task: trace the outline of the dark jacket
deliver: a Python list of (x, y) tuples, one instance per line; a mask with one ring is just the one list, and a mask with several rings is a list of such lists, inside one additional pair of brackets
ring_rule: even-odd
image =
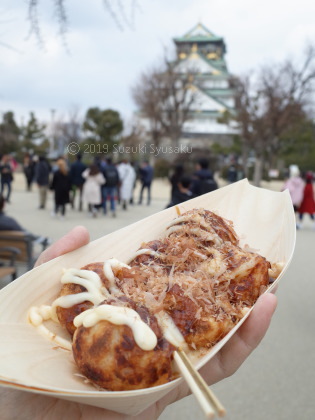
[(235, 166), (233, 165), (232, 164), (229, 168), (227, 176), (229, 182), (232, 183), (236, 182), (237, 180), (237, 171)]
[(68, 174), (63, 174), (58, 170), (54, 173), (53, 180), (51, 185), (51, 189), (54, 190), (55, 194), (55, 203), (58, 205), (63, 205), (67, 203), (69, 203), (70, 199), (69, 193), (71, 188), (71, 184), (70, 175)]
[(169, 179), (169, 180), (171, 184), (171, 199), (172, 199), (175, 193), (179, 190), (178, 185), (178, 184), (180, 180), (183, 175), (184, 174), (173, 174)]
[(7, 231), (5, 230), (12, 231), (22, 231), (24, 230), (15, 219), (6, 215), (2, 212), (0, 212), (0, 231)]
[(32, 162), (28, 164), (23, 166), (23, 170), (26, 178), (28, 179), (26, 180), (32, 181), (34, 177), (35, 171), (35, 164)]
[(139, 173), (141, 182), (145, 185), (150, 185), (153, 179), (153, 175), (154, 173), (153, 168), (149, 165), (143, 168), (140, 168)]
[(115, 165), (111, 164), (107, 164), (106, 166), (102, 168), (102, 172), (106, 180), (106, 182), (103, 186), (104, 188), (109, 187), (117, 187), (119, 183), (119, 176), (118, 171)]
[(177, 205), (181, 203), (191, 199), (195, 197), (194, 196), (191, 192), (185, 193), (184, 193), (179, 190), (175, 190), (170, 203), (169, 203), (167, 207), (171, 207), (175, 205)]
[(9, 163), (5, 163), (0, 166), (1, 181), (4, 183), (7, 183), (12, 181), (13, 179), (13, 174), (12, 169)]
[(86, 168), (86, 165), (82, 163), (82, 162), (78, 160), (79, 161), (74, 162), (71, 166), (70, 172), (71, 184), (76, 186), (80, 186), (84, 184), (85, 180), (82, 176), (82, 174)]
[(191, 188), (193, 195), (198, 196), (212, 191), (218, 188), (216, 181), (214, 180), (212, 172), (208, 169), (201, 169), (197, 171), (196, 171), (193, 176), (193, 180)]
[(43, 186), (48, 186), (49, 184), (49, 177), (51, 170), (51, 168), (49, 164), (46, 160), (41, 160), (36, 164), (35, 171), (35, 180), (38, 185)]

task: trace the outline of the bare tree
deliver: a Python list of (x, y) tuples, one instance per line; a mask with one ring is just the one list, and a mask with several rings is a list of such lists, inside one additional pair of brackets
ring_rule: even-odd
[(281, 148), (281, 144), (283, 135), (300, 121), (304, 119), (305, 115), (311, 107), (313, 90), (315, 77), (315, 47), (309, 45), (304, 52), (304, 59), (300, 67), (295, 65), (292, 61), (288, 60), (276, 67), (263, 68), (260, 75), (258, 88), (263, 98), (264, 123), (266, 127), (268, 141), (267, 150), (271, 162), (274, 166)]
[(140, 111), (140, 115), (145, 117), (149, 125), (149, 132), (151, 136), (151, 141), (155, 146), (159, 146), (164, 133), (164, 129), (161, 122), (161, 97), (162, 93), (161, 86), (161, 73), (156, 69), (152, 69), (141, 75), (138, 82), (134, 86), (132, 89), (132, 95), (134, 100)]
[[(135, 24), (135, 16), (137, 11), (141, 10), (140, 7), (139, 0), (103, 0), (104, 8), (109, 14), (116, 24), (118, 28), (122, 31), (126, 28), (134, 30)], [(44, 47), (44, 42), (42, 34), (38, 11), (40, 0), (27, 0), (28, 12), (28, 19), (30, 23), (30, 27), (29, 36), (34, 35), (37, 40), (40, 47)], [(66, 47), (66, 34), (69, 28), (69, 19), (66, 4), (68, 0), (50, 0), (54, 7), (55, 11), (55, 18), (57, 22), (60, 36)], [(126, 2), (127, 2), (129, 7), (128, 8)]]
[(138, 120), (134, 119), (132, 119), (132, 120), (126, 123), (126, 125), (125, 130), (124, 128), (125, 133), (122, 137), (120, 143), (125, 146), (137, 148), (139, 145), (140, 139), (143, 138), (144, 132), (143, 127), (140, 125)]
[(262, 173), (266, 160), (271, 166), (275, 166), (285, 141), (286, 134), (298, 124), (303, 123), (312, 103), (313, 86), (315, 78), (315, 48), (309, 46), (305, 51), (304, 58), (301, 66), (295, 65), (291, 59), (277, 65), (263, 67), (260, 71), (235, 80), (237, 117), (243, 149), (244, 163), (250, 149), (255, 151), (254, 184), (259, 185), (262, 177)]
[(80, 143), (82, 136), (82, 129), (81, 131), (82, 123), (82, 119), (80, 115), (80, 111), (78, 106), (74, 105), (68, 109), (68, 116), (60, 116), (54, 123), (54, 136), (56, 139), (57, 144), (55, 146), (57, 149), (59, 154), (63, 154), (65, 147), (71, 143)]
[[(247, 163), (250, 151), (254, 148), (255, 138), (256, 134), (253, 129), (254, 121), (257, 118), (256, 113), (256, 100), (251, 96), (252, 88), (252, 81), (250, 75), (247, 75), (241, 78), (234, 78), (230, 81), (235, 93), (235, 107), (237, 110), (237, 118), (239, 132), (241, 140), (242, 152), (242, 159), (244, 172), (247, 176)], [(228, 123), (233, 117), (229, 114), (224, 116), (222, 120), (223, 123)]]
[(171, 62), (165, 59), (161, 65), (142, 74), (139, 80), (135, 85), (132, 90), (133, 99), (140, 110), (142, 116), (149, 121), (151, 138), (153, 143), (158, 147), (164, 135), (169, 138), (174, 146), (178, 146), (178, 143), (183, 131), (184, 124), (189, 120), (193, 107), (197, 100), (197, 88), (193, 84), (195, 73), (191, 71), (179, 74), (176, 70), (176, 61)]
[[(43, 49), (44, 41), (42, 36), (41, 27), (38, 15), (38, 7), (41, 0), (28, 0), (28, 18), (30, 25), (29, 33), (28, 37), (34, 35), (37, 40), (39, 46)], [(65, 35), (67, 31), (68, 27), (68, 18), (65, 4), (67, 0), (52, 0), (55, 10), (55, 15), (58, 22), (59, 33), (65, 44)]]

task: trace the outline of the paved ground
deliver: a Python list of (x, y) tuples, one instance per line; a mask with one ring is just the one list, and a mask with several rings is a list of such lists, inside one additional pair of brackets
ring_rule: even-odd
[[(227, 420), (311, 420), (315, 418), (315, 401), (314, 397), (315, 383), (315, 336), (314, 332), (315, 318), (314, 308), (315, 284), (314, 274), (315, 266), (314, 250), (315, 234), (309, 221), (305, 221), (305, 228), (298, 232), (296, 252), (291, 266), (284, 279), (278, 292), (279, 306), (268, 334), (256, 352), (248, 359), (240, 370), (232, 377), (212, 387), (228, 410)], [(77, 224), (83, 224), (89, 229), (92, 239), (95, 239), (164, 208), (167, 202), (169, 191), (166, 183), (156, 181), (153, 193), (154, 199), (151, 206), (134, 206), (126, 212), (119, 210), (116, 220), (106, 215), (95, 219), (88, 218), (88, 214), (70, 210), (65, 221), (50, 218), (51, 203), (48, 211), (37, 210), (37, 192), (26, 193), (21, 179), (16, 176), (15, 189), (12, 198), (12, 204), (8, 206), (7, 211), (31, 231), (46, 235), (55, 240)], [(169, 407), (161, 416), (159, 420), (204, 419), (192, 396)], [(271, 184), (272, 189), (280, 189), (280, 184)]]
[[(270, 329), (260, 346), (250, 357), (235, 375), (211, 387), (224, 404), (228, 411), (227, 420), (311, 420), (315, 418), (315, 401), (314, 397), (315, 383), (315, 335), (314, 331), (315, 319), (314, 305), (315, 287), (315, 280), (314, 276), (315, 264), (314, 254), (315, 232), (308, 227), (298, 232), (296, 252), (292, 263), (277, 292), (279, 304)], [(193, 397), (188, 397), (182, 401), (172, 405), (161, 415), (160, 420), (171, 420), (188, 419), (201, 420), (203, 417)]]

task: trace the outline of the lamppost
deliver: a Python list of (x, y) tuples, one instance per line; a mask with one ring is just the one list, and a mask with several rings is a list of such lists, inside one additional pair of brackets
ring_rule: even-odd
[(50, 142), (50, 151), (49, 153), (52, 158), (55, 150), (55, 123), (54, 118), (55, 120), (55, 114), (56, 110), (55, 109), (51, 109), (51, 125)]

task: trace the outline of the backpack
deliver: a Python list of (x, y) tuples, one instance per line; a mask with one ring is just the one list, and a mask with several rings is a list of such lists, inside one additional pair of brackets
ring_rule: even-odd
[(217, 189), (218, 187), (217, 183), (216, 182), (213, 178), (210, 178), (206, 179), (202, 179), (198, 182), (200, 182), (200, 195), (208, 193), (213, 191)]
[(104, 168), (103, 173), (106, 180), (105, 186), (108, 187), (114, 187), (118, 185), (119, 179), (118, 172), (115, 166), (109, 165)]

